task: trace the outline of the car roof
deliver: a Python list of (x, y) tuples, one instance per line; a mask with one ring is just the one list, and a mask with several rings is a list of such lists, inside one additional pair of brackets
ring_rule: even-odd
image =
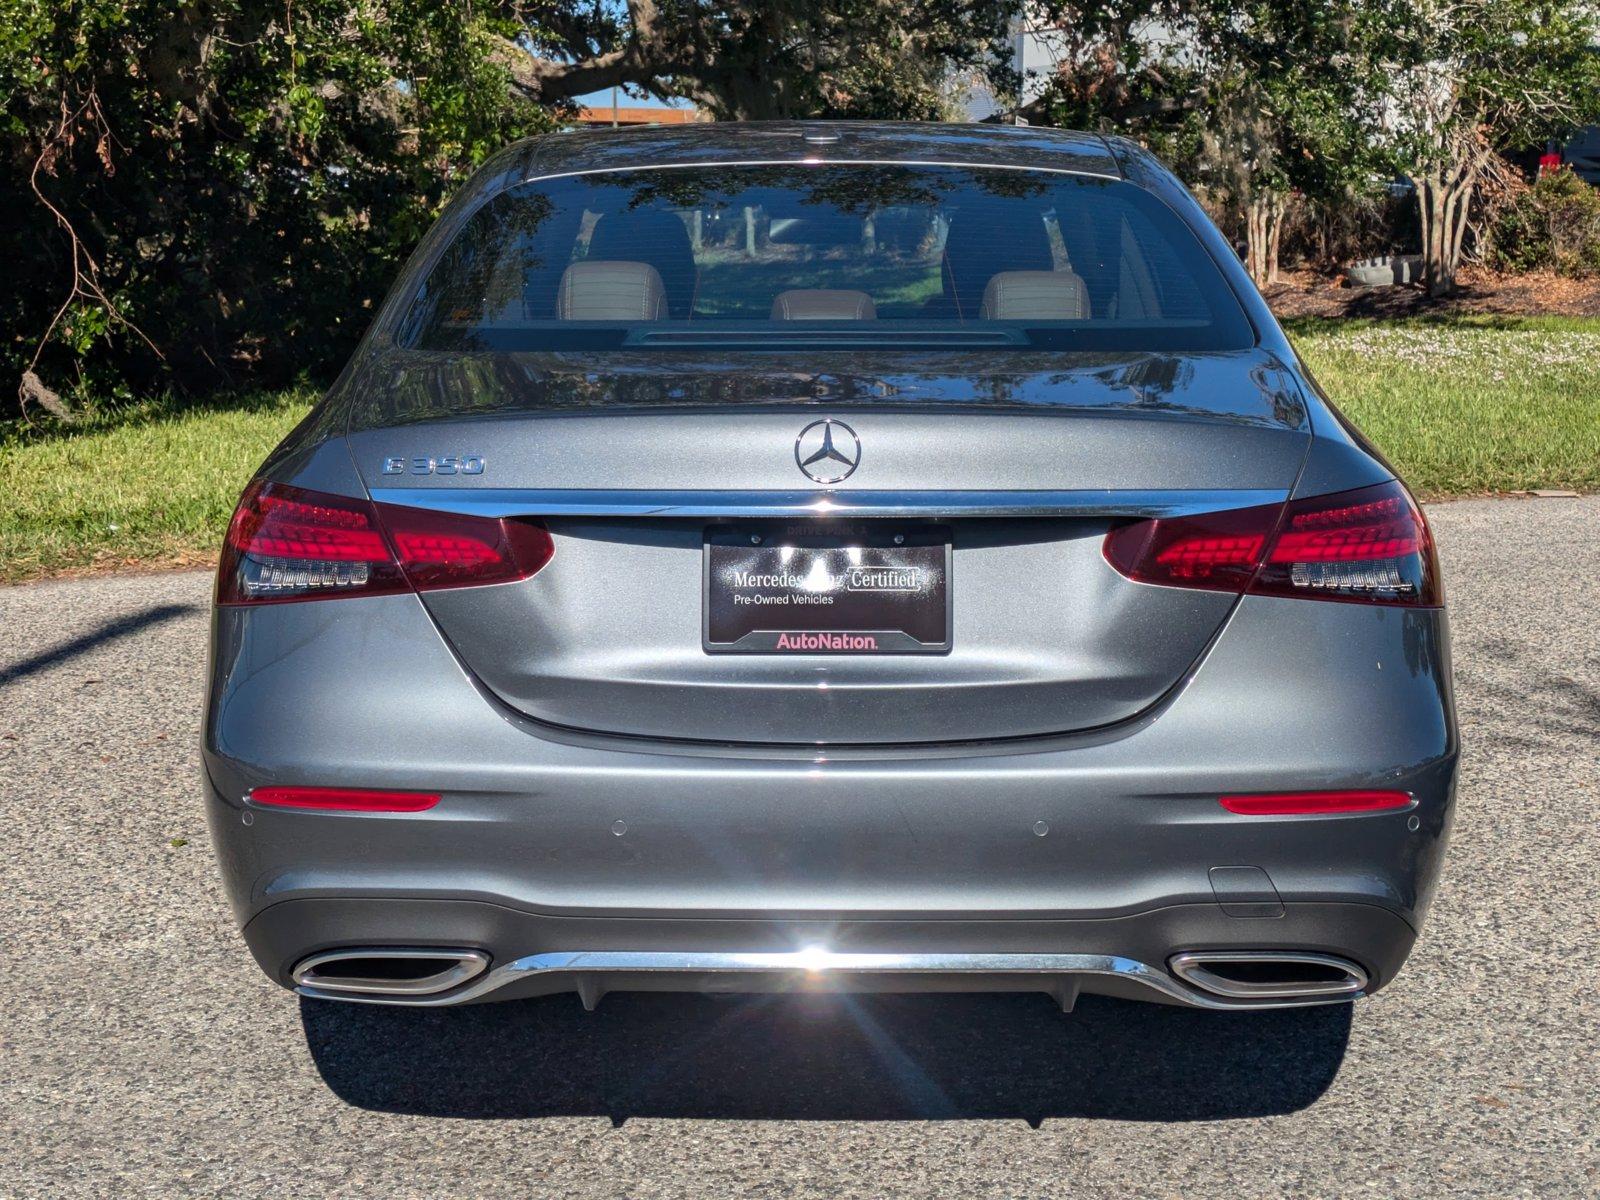
[(1124, 177), (1116, 154), (1105, 139), (1093, 133), (991, 124), (833, 121), (775, 121), (767, 122), (723, 122), (622, 129), (599, 128), (544, 136), (520, 144), (528, 154), (522, 163), (529, 176), (698, 163), (817, 161), (829, 162), (882, 161), (967, 164), (1062, 170), (1119, 179)]

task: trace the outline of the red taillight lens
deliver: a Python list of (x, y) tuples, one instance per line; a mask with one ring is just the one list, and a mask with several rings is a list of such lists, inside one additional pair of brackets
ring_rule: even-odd
[(1249, 590), (1255, 593), (1393, 604), (1436, 605), (1442, 602), (1438, 564), (1431, 535), (1422, 513), (1398, 481), (1357, 491), (1290, 502), (1268, 558)]
[(254, 789), (249, 795), (250, 802), (266, 806), (341, 811), (385, 812), (418, 812), (433, 808), (440, 800), (440, 795), (419, 793), (361, 789), (293, 786), (271, 786)]
[(1397, 481), (1349, 492), (1292, 501), (1285, 506), (1261, 506), (1221, 513), (1139, 522), (1110, 531), (1104, 542), (1104, 557), (1122, 574), (1139, 582), (1262, 594), (1387, 604), (1438, 605), (1442, 599), (1436, 555), (1426, 521), (1409, 495)]
[(1401, 791), (1369, 790), (1221, 796), (1220, 805), (1229, 812), (1245, 815), (1322, 815), (1389, 810), (1408, 807), (1412, 802), (1409, 794)]
[(420, 591), (515, 581), (532, 576), (549, 562), (554, 552), (551, 537), (543, 525), (512, 519), (476, 517), (386, 504), (376, 504), (377, 517), (392, 539), (400, 566), (411, 586)]
[(318, 493), (290, 486), (256, 481), (245, 492), (229, 526), (219, 572), (217, 599), (219, 604), (252, 604), (469, 586), (515, 581), (533, 575), (549, 561), (554, 547), (544, 527), (523, 521), (449, 514)]
[(226, 536), (219, 571), (217, 599), (220, 604), (245, 604), (354, 594), (369, 595), (408, 590), (378, 523), (373, 506), (365, 501), (325, 495), (285, 485), (256, 481), (247, 488), (234, 514)]
[(1176, 518), (1151, 519), (1114, 529), (1105, 537), (1104, 556), (1119, 572), (1136, 581), (1162, 585), (1242, 592), (1256, 572), (1279, 515), (1280, 506), (1272, 505)]

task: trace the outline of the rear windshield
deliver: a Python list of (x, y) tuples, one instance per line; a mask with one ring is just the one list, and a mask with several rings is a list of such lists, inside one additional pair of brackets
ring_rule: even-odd
[(1186, 225), (1156, 197), (1131, 184), (1084, 176), (991, 168), (795, 164), (615, 171), (526, 183), (499, 194), (474, 213), (411, 301), (400, 340), (416, 348), (441, 351), (660, 350), (712, 347), (751, 350), (843, 347), (1194, 351), (1243, 349), (1254, 344), (1254, 333), (1220, 272)]

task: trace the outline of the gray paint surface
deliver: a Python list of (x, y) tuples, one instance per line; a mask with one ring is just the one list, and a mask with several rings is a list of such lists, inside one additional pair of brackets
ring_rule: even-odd
[(1232, 608), (1232, 597), (1214, 592), (1131, 586), (1105, 563), (1100, 551), (1107, 522), (988, 522), (959, 529), (951, 576), (952, 648), (947, 655), (796, 661), (768, 655), (736, 662), (701, 651), (703, 521), (549, 520), (560, 566), (517, 585), (431, 594), (424, 602), (463, 658), (493, 691), (521, 712), (569, 727), (656, 736), (767, 742), (932, 742), (1055, 732), (1131, 718), (1158, 698), (1183, 674)]
[(343, 1194), (620, 1197), (1210, 1194), (1333, 1194), (1578, 1196), (1594, 1191), (1593, 980), (1597, 969), (1600, 698), (1600, 499), (1455, 503), (1430, 510), (1447, 568), (1465, 754), (1454, 842), (1440, 892), (1412, 961), (1392, 987), (1350, 1009), (1233, 1017), (1086, 998), (1068, 1019), (1044, 995), (716, 1001), (687, 996), (610, 996), (590, 1015), (570, 995), (452, 1012), (400, 1013), (298, 1003), (269, 982), (241, 950), (208, 844), (193, 776), (210, 581), (204, 574), (123, 576), (0, 590), (0, 804), (11, 840), (0, 866), (0, 936), (9, 964), (1, 1054), (0, 1191), (26, 1196)]
[[(219, 653), (205, 765), (224, 803), (212, 816), (241, 919), (292, 897), (335, 894), (491, 898), (538, 911), (599, 916), (917, 915), (1102, 917), (1210, 897), (1210, 866), (1265, 864), (1286, 900), (1364, 900), (1419, 920), (1448, 828), (1448, 788), (1456, 751), (1442, 717), (1440, 614), (1250, 597), (1186, 686), (1148, 718), (1103, 734), (969, 747), (723, 749), (593, 737), (566, 738), (507, 719), (483, 698), (412, 596), (273, 607), (219, 617)], [(243, 827), (241, 801), (251, 786), (288, 782), (443, 790), (449, 802), (416, 817), (350, 818), (260, 811)], [(1404, 811), (1324, 821), (1234, 818), (1215, 804), (1220, 793), (1385, 785), (1416, 792), (1421, 829), (1411, 835)], [(1261, 644), (1295, 648), (1264, 671)], [(1054, 841), (1031, 833), (1040, 819), (1060, 828)], [(636, 829), (630, 838), (611, 834), (618, 818)], [(1353, 643), (1368, 657), (1350, 663), (1343, 653)]]

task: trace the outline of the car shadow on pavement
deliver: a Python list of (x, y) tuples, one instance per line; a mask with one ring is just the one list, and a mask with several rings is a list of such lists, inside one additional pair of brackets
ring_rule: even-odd
[(309, 1049), (326, 1084), (345, 1102), (378, 1111), (459, 1118), (609, 1117), (618, 1124), (632, 1117), (817, 1120), (1020, 1119), (1035, 1125), (1053, 1116), (1177, 1122), (1252, 1117), (1296, 1111), (1314, 1102), (1333, 1082), (1345, 1053), (1351, 1026), (1350, 1005), (1237, 1014), (1207, 1012), (1088, 996), (1067, 1016), (1045, 995), (812, 995), (712, 997), (677, 994), (613, 993), (591, 1014), (571, 995), (435, 1010), (394, 1008), (302, 999), (301, 1015)]

